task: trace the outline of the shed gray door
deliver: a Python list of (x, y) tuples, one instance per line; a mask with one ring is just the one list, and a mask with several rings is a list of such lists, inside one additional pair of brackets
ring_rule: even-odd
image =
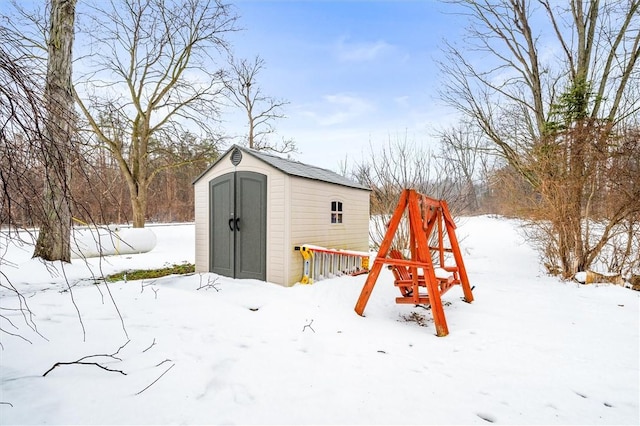
[(219, 176), (210, 182), (210, 270), (221, 275), (237, 278), (248, 278), (266, 280), (266, 176), (258, 173), (250, 172), (236, 172)]

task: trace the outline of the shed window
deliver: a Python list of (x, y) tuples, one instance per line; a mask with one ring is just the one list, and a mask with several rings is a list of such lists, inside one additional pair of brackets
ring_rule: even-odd
[(331, 222), (332, 224), (341, 223), (343, 222), (343, 214), (342, 216), (343, 207), (342, 202), (338, 201), (332, 201), (331, 204)]

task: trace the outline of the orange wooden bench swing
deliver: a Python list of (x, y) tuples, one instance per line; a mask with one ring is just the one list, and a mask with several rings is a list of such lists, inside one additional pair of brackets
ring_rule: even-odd
[[(447, 336), (448, 329), (440, 296), (457, 284), (461, 285), (464, 293), (464, 300), (470, 304), (473, 300), (473, 296), (455, 232), (455, 225), (449, 211), (446, 201), (433, 199), (410, 189), (405, 189), (402, 193), (385, 235), (356, 305), (355, 310), (359, 315), (363, 315), (364, 310), (383, 265), (388, 265), (394, 274), (395, 280), (394, 284), (400, 289), (401, 297), (396, 297), (396, 303), (420, 305), (424, 304), (431, 305), (437, 336)], [(408, 216), (410, 235), (410, 259), (404, 259), (400, 251), (390, 249), (395, 235), (406, 208)], [(454, 265), (445, 265), (445, 252), (453, 255)], [(436, 244), (432, 246), (428, 245), (433, 232), (437, 232)], [(438, 266), (434, 266), (431, 252), (437, 252)], [(450, 247), (445, 247), (445, 228)], [(420, 292), (421, 287), (427, 290), (426, 294)]]

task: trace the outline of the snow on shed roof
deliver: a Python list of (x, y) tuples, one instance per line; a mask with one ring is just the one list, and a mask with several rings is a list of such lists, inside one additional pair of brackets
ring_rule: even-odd
[(364, 186), (332, 171), (293, 160), (284, 158), (271, 154), (262, 151), (258, 151), (233, 144), (225, 153), (194, 181), (195, 183), (229, 153), (237, 148), (242, 152), (250, 155), (264, 162), (288, 175), (310, 179), (364, 190), (370, 190), (368, 187)]

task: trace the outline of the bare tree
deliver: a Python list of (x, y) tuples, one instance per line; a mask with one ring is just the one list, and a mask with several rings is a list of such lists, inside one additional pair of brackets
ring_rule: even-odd
[(0, 288), (15, 296), (17, 303), (9, 305), (8, 300), (13, 298), (3, 296), (0, 300), (1, 319), (0, 333), (29, 341), (20, 331), (20, 327), (6, 316), (8, 306), (20, 312), (27, 327), (37, 332), (37, 327), (27, 299), (11, 282), (7, 275), (7, 269), (13, 265), (5, 259), (6, 249), (11, 241), (22, 238), (17, 230), (23, 227), (35, 225), (42, 210), (38, 207), (42, 204), (42, 176), (37, 172), (39, 159), (36, 154), (40, 141), (44, 140), (46, 116), (42, 103), (42, 87), (38, 78), (29, 68), (28, 52), (18, 43), (16, 34), (9, 28), (0, 25), (0, 230), (0, 235), (2, 250), (0, 254)]
[[(185, 190), (191, 183), (217, 155), (218, 140), (210, 137), (204, 137), (189, 129), (168, 140), (154, 138), (154, 143), (149, 156), (151, 169), (158, 169), (158, 173), (149, 185), (147, 215), (154, 220), (174, 220), (187, 221), (193, 219), (193, 192)], [(73, 198), (72, 212), (75, 224), (90, 224), (123, 223), (131, 220), (132, 210), (127, 184), (116, 160), (106, 149), (95, 149), (99, 142), (92, 132), (82, 132), (74, 141), (74, 150), (72, 154), (71, 191)], [(6, 15), (0, 16), (4, 31), (2, 38), (5, 47), (20, 46), (14, 57), (20, 58), (18, 68), (27, 71), (28, 81), (34, 86), (33, 93), (41, 99), (46, 75), (47, 51), (46, 42), (49, 30), (49, 3), (22, 4), (14, 0)], [(44, 182), (42, 165), (39, 142), (45, 140), (44, 135), (33, 137), (18, 131), (15, 138), (8, 139), (13, 147), (10, 164), (14, 172), (8, 174), (12, 190), (11, 220), (30, 226), (39, 226), (42, 205), (33, 202), (36, 196), (41, 197)], [(108, 110), (98, 113), (98, 120), (106, 126), (115, 121), (113, 114)], [(76, 62), (82, 70), (88, 58), (77, 55)], [(44, 124), (45, 118), (32, 113), (33, 121)], [(9, 223), (8, 209), (3, 209), (3, 223)], [(21, 165), (25, 165), (24, 173), (15, 172)], [(83, 52), (82, 47), (75, 52)], [(17, 185), (18, 180), (25, 181)]]
[(185, 189), (191, 187), (193, 180), (199, 176), (211, 162), (218, 158), (218, 140), (203, 138), (189, 131), (180, 135), (169, 144), (160, 143), (155, 147), (151, 163), (153, 168), (159, 171), (149, 188), (150, 198), (148, 208), (148, 216), (156, 221), (182, 221), (193, 220), (194, 210), (194, 191)]
[(17, 0), (10, 0), (10, 7), (6, 8), (9, 14), (2, 16), (3, 21), (2, 25), (6, 26), (5, 28), (15, 35), (20, 42), (21, 48), (26, 56), (46, 64), (48, 50), (47, 41), (50, 28), (51, 10), (52, 2), (48, 1), (28, 3)]
[(71, 79), (72, 67), (72, 51), (74, 36), (75, 0), (51, 0), (49, 37), (47, 41), (48, 49), (47, 74), (44, 95), (47, 118), (45, 128), (45, 139), (41, 145), (45, 172), (44, 199), (44, 212), (33, 257), (40, 257), (46, 260), (61, 260), (70, 263), (71, 201), (70, 185), (71, 177), (71, 145), (75, 131), (74, 108)]
[(480, 208), (478, 185), (481, 181), (485, 180), (488, 173), (492, 168), (487, 151), (487, 142), (482, 133), (474, 126), (463, 121), (439, 132), (440, 142), (440, 151), (439, 156), (444, 164), (454, 169), (455, 175), (462, 179), (461, 185), (464, 189), (462, 196), (464, 200), (463, 212), (474, 213)]
[(76, 81), (74, 94), (90, 130), (94, 132), (101, 146), (112, 154), (116, 160), (129, 190), (134, 227), (143, 227), (146, 220), (149, 186), (161, 170), (177, 165), (152, 163), (157, 151), (166, 151), (188, 131), (196, 129), (210, 140), (217, 140), (214, 127), (224, 86), (222, 69), (216, 69), (216, 55), (227, 51), (226, 34), (235, 30), (236, 17), (229, 6), (221, 1), (197, 0), (175, 1), (151, 0), (127, 0), (122, 2), (96, 3), (91, 9), (89, 20), (84, 28), (84, 34), (90, 42), (87, 47), (92, 49), (91, 61), (83, 62), (86, 72)]
[(45, 114), (42, 105), (42, 88), (35, 74), (29, 67), (30, 63), (26, 58), (27, 54), (18, 43), (14, 32), (0, 25), (0, 194), (0, 222), (4, 227), (35, 226), (36, 207), (37, 203), (28, 201), (42, 199), (42, 187), (39, 183), (35, 169), (39, 168), (38, 159), (36, 155), (38, 142), (44, 140)]
[(273, 122), (278, 119), (285, 118), (281, 108), (289, 102), (264, 95), (257, 81), (257, 76), (265, 67), (265, 60), (257, 56), (252, 60), (230, 58), (231, 75), (226, 83), (229, 98), (234, 105), (242, 109), (246, 115), (248, 131), (247, 136), (247, 144), (251, 149), (273, 151), (281, 153), (290, 153), (296, 151), (295, 141), (291, 139), (284, 140), (279, 144), (269, 140), (269, 136), (274, 133)]
[[(382, 241), (387, 231), (387, 225), (393, 214), (403, 189), (411, 188), (437, 199), (446, 199), (454, 215), (462, 210), (465, 202), (463, 191), (464, 181), (460, 178), (458, 169), (442, 162), (429, 150), (409, 140), (406, 135), (398, 135), (394, 140), (390, 137), (388, 143), (380, 147), (371, 146), (371, 157), (376, 161), (364, 161), (356, 165), (353, 175), (358, 182), (371, 188), (371, 205), (372, 225), (370, 231), (370, 239), (376, 248)], [(392, 245), (400, 250), (409, 247), (409, 230), (407, 220), (402, 220)]]
[[(49, 51), (46, 74), (43, 70), (44, 59), (33, 53), (34, 46), (13, 28), (0, 26), (0, 215), (2, 222), (0, 237), (4, 248), (14, 244), (33, 244), (35, 238), (30, 227), (40, 226), (34, 255), (48, 260), (70, 261), (71, 208), (73, 203), (70, 191), (70, 173), (72, 161), (76, 160), (75, 128), (71, 90), (71, 56), (75, 10), (75, 1), (57, 0), (51, 3), (50, 30), (47, 36)], [(42, 337), (37, 328), (34, 316), (24, 295), (11, 279), (6, 266), (15, 267), (5, 256), (4, 249), (0, 255), (0, 286), (16, 297), (3, 298), (0, 310), (17, 311), (26, 327)], [(19, 323), (11, 320), (8, 316), (0, 315), (8, 328), (0, 327), (0, 332), (29, 341), (24, 335)], [(68, 289), (82, 325), (82, 319), (73, 299), (71, 287), (67, 281)]]
[[(637, 117), (640, 107), (637, 89), (640, 85), (638, 61), (640, 54), (640, 0), (623, 0), (606, 2), (575, 0), (563, 4), (542, 0), (532, 2), (521, 0), (450, 1), (471, 19), (463, 49), (450, 42), (447, 46), (448, 58), (440, 65), (448, 77), (441, 94), (443, 99), (463, 113), (479, 128), (491, 143), (494, 152), (506, 160), (511, 168), (523, 177), (539, 196), (537, 217), (550, 222), (548, 241), (554, 241), (557, 265), (565, 278), (588, 268), (621, 220), (637, 213), (632, 202), (604, 218), (597, 216), (593, 202), (606, 188), (600, 185), (603, 168), (614, 154), (621, 127)], [(606, 219), (605, 232), (595, 235), (589, 224), (593, 219)]]

